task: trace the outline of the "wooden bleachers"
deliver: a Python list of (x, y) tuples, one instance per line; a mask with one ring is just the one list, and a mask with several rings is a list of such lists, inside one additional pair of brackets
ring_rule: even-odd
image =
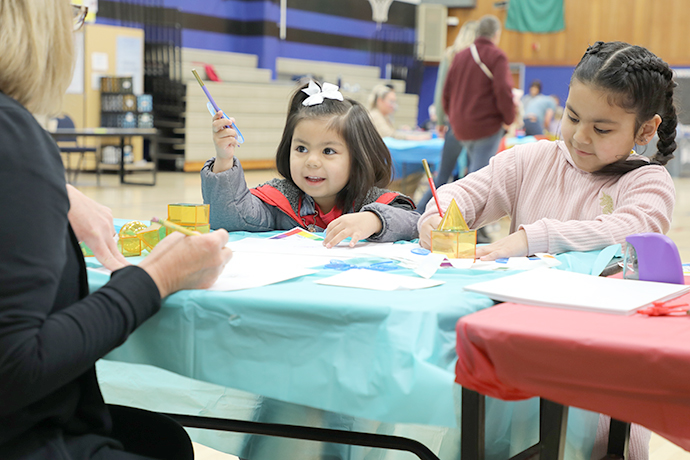
[(196, 68), (200, 76), (206, 80), (204, 68), (204, 64), (208, 64), (212, 65), (214, 70), (221, 81), (244, 82), (271, 82), (271, 71), (268, 69), (260, 69), (257, 67), (258, 63), (258, 56), (249, 54), (205, 50), (190, 48), (182, 48), (182, 72), (184, 81), (191, 81), (195, 80), (191, 70), (192, 68)]
[[(245, 142), (236, 152), (244, 167), (265, 168), (272, 167), (276, 149), (280, 140), (286, 117), (286, 107), (293, 89), (292, 85), (283, 85), (268, 83), (243, 83), (225, 82), (221, 83), (205, 82), (218, 105), (230, 116), (235, 117), (237, 125), (245, 138)], [(199, 85), (188, 84), (186, 101), (185, 156), (185, 170), (199, 170), (206, 160), (215, 155), (211, 129), (211, 116), (206, 107), (206, 97)]]
[[(183, 75), (187, 74), (185, 138), (185, 171), (199, 171), (207, 159), (215, 155), (211, 129), (211, 116), (206, 107), (207, 98), (191, 73), (191, 68), (196, 68), (218, 105), (230, 116), (234, 117), (238, 126), (245, 138), (245, 143), (235, 152), (245, 169), (260, 169), (273, 167), (276, 149), (280, 141), (286, 118), (288, 102), (296, 87), (296, 83), (289, 78), (280, 78), (276, 81), (270, 80), (270, 70), (256, 68), (258, 57), (250, 55), (201, 50), (183, 49)], [(299, 75), (310, 73), (335, 83), (340, 75), (344, 87), (352, 88), (359, 84), (360, 91), (354, 92), (343, 91), (344, 95), (366, 105), (368, 96), (374, 85), (385, 81), (377, 77), (379, 69), (374, 67), (279, 58), (276, 62), (278, 74), (284, 77), (292, 74), (290, 69), (302, 69)], [(392, 81), (398, 92), (399, 109), (396, 115), (396, 125), (416, 125), (418, 99), (417, 95), (404, 94), (404, 81)], [(208, 81), (202, 63), (211, 64), (222, 82)]]
[(380, 67), (337, 63), (278, 57), (276, 61), (276, 72), (278, 80), (291, 79), (296, 76), (308, 74), (319, 77), (326, 81), (335, 84), (339, 79), (344, 88), (358, 87), (367, 94), (379, 83), (389, 83), (393, 85), (398, 93), (405, 93), (405, 82), (401, 80), (386, 81), (380, 78)]

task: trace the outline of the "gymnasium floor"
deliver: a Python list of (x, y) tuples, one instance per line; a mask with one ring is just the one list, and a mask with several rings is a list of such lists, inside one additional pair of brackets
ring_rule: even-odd
[[(75, 185), (86, 195), (111, 208), (114, 216), (134, 220), (150, 220), (152, 216), (163, 217), (167, 216), (167, 204), (177, 202), (202, 203), (199, 173), (159, 172), (156, 187), (128, 185), (120, 185), (115, 175), (102, 175), (100, 187), (96, 186), (95, 174), (81, 173)], [(668, 234), (678, 246), (683, 262), (690, 262), (690, 178), (676, 178), (675, 183), (677, 196), (672, 225)], [(658, 436), (653, 435), (650, 445), (650, 460), (690, 460), (690, 452), (687, 452)], [(198, 460), (231, 460), (237, 458), (197, 444), (195, 450)], [(247, 184), (251, 187), (278, 176), (274, 170), (246, 171)], [(495, 239), (507, 234), (507, 220), (496, 226), (492, 235)], [(149, 177), (142, 173), (127, 178), (132, 181), (136, 180), (149, 181)], [(419, 189), (414, 197), (418, 199), (422, 195)]]

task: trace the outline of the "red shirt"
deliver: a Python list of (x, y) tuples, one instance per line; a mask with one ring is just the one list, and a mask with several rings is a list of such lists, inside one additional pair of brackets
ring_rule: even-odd
[(495, 133), (505, 124), (511, 124), (515, 117), (515, 108), (512, 96), (513, 83), (507, 57), (503, 51), (486, 38), (481, 37), (474, 40), (480, 58), (493, 74), (493, 80), (488, 77), (474, 60), (469, 47), (461, 51), (455, 56), (447, 75), (443, 92), (443, 105), (454, 134), (458, 140), (475, 140), (487, 137)]
[[(307, 228), (311, 231), (311, 226), (315, 225), (316, 226), (324, 229), (327, 228), (328, 224), (334, 220), (342, 215), (342, 210), (335, 205), (330, 212), (323, 214), (319, 207), (317, 203), (314, 202), (316, 212), (314, 215), (310, 215), (302, 216), (302, 221)], [(301, 209), (302, 199), (300, 199), (299, 205)]]

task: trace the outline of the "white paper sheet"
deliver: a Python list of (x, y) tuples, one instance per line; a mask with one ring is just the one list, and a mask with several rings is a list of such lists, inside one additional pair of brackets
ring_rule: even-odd
[(420, 278), (361, 269), (351, 269), (331, 277), (315, 281), (318, 284), (385, 291), (423, 289), (444, 284), (444, 281), (434, 280), (429, 280)]
[(532, 257), (512, 257), (505, 259), (501, 259), (494, 261), (482, 261), (477, 259), (471, 268), (477, 270), (493, 271), (498, 270), (529, 270), (553, 267), (557, 266), (561, 264), (554, 256), (544, 253), (540, 253)]
[(268, 258), (259, 256), (257, 254), (237, 252), (233, 254), (232, 258), (214, 284), (208, 290), (221, 291), (228, 291), (260, 287), (315, 273), (318, 271), (295, 265), (291, 258), (275, 257)]
[(690, 290), (690, 286), (602, 277), (582, 274), (553, 269), (542, 268), (523, 272), (493, 280), (464, 286), (465, 290), (482, 294), (496, 300), (532, 305), (627, 315), (633, 314), (637, 310), (649, 305), (653, 302), (672, 299)]
[[(300, 257), (277, 254), (270, 257), (266, 257), (259, 254), (244, 252), (234, 252), (232, 258), (214, 284), (207, 290), (222, 291), (227, 291), (245, 289), (264, 286), (315, 273), (319, 270), (306, 268), (309, 267), (321, 266), (331, 261), (322, 257), (310, 257), (306, 256)], [(101, 267), (86, 266), (88, 271), (110, 275), (112, 270)]]
[[(358, 257), (362, 255), (354, 248), (339, 245), (330, 249), (323, 246), (321, 241), (288, 238), (282, 239), (272, 239), (248, 237), (240, 240), (230, 242), (226, 245), (235, 252), (250, 252), (268, 254), (279, 254), (301, 256), (345, 257)], [(375, 243), (359, 243), (357, 247), (361, 247), (367, 244), (377, 244)]]

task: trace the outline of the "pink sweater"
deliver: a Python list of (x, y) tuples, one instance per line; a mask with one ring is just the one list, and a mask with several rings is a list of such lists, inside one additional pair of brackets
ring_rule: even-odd
[[(470, 228), (478, 228), (506, 216), (512, 218), (510, 233), (522, 228), (526, 231), (530, 254), (542, 252), (557, 253), (568, 251), (585, 251), (603, 248), (611, 244), (624, 243), (627, 235), (644, 232), (666, 233), (669, 229), (675, 200), (675, 191), (672, 179), (664, 167), (655, 165), (641, 167), (621, 176), (598, 176), (584, 171), (575, 166), (563, 142), (540, 141), (536, 143), (517, 146), (496, 155), (488, 166), (462, 179), (438, 188), (438, 194), (442, 209), (446, 209), (450, 202), (454, 198)], [(418, 223), (419, 228), (429, 216), (437, 213), (435, 202), (431, 199)]]

